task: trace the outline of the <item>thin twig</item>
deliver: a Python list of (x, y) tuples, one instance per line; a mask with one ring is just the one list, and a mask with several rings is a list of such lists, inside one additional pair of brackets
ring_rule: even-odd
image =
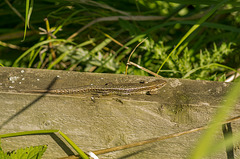
[[(121, 146), (114, 147), (100, 150), (92, 151), (95, 155), (98, 155), (107, 153), (115, 151), (117, 151), (134, 147), (139, 146), (141, 146), (147, 144), (172, 138), (181, 136), (187, 134), (188, 134), (202, 130), (206, 129), (210, 126), (207, 125), (205, 126), (204, 126), (196, 128), (181, 132), (163, 136), (155, 138), (154, 138), (147, 140), (133, 143)], [(231, 118), (225, 121), (220, 124), (226, 124), (240, 119), (240, 116), (236, 116), (236, 117)], [(79, 155), (73, 155), (71, 156), (70, 156), (62, 158), (60, 159), (75, 159), (79, 157)]]
[[(15, 39), (20, 38), (22, 38), (23, 33), (22, 32), (22, 31), (18, 31), (18, 32), (11, 33), (1, 34), (0, 36), (0, 40), (3, 41)], [(26, 36), (30, 36), (36, 33), (37, 32), (33, 31), (30, 30), (28, 31)]]
[(133, 53), (134, 53), (138, 46), (142, 44), (148, 37), (147, 37), (141, 41), (132, 51), (129, 56), (128, 59), (126, 66), (125, 74), (127, 75), (128, 65), (130, 61), (130, 59)]
[[(126, 20), (131, 21), (129, 20), (136, 21), (148, 21), (163, 20), (167, 18), (164, 16), (111, 16), (109, 17), (104, 17), (98, 18), (90, 22), (86, 25), (81, 28), (76, 32), (69, 37), (68, 38), (67, 40), (73, 39), (75, 37), (80, 33), (89, 27), (95, 24), (95, 23), (109, 21), (118, 21), (120, 19)], [(198, 14), (200, 15), (196, 15), (189, 17), (172, 17), (168, 20), (190, 20), (199, 18), (203, 16), (203, 14)]]
[(130, 59), (132, 55), (135, 51), (138, 46), (144, 42), (147, 38), (147, 37), (139, 43), (133, 50), (130, 54), (127, 62), (126, 67), (125, 73), (127, 76), (128, 66), (131, 65), (132, 65), (139, 68), (140, 69), (149, 73), (150, 74), (154, 75), (156, 77), (163, 78), (163, 77), (145, 68), (135, 63), (130, 61)]
[(100, 30), (96, 29), (96, 30), (100, 32), (105, 36), (110, 39), (114, 42), (120, 46), (125, 48), (126, 49), (130, 49), (126, 46), (125, 46), (120, 42), (115, 39), (109, 35), (105, 33)]
[(16, 8), (12, 6), (10, 2), (7, 0), (4, 1), (7, 3), (7, 4), (19, 18), (24, 22), (25, 22), (25, 20), (23, 16), (21, 14)]
[(142, 70), (149, 73), (150, 74), (154, 75), (154, 76), (159, 78), (163, 78), (163, 77), (145, 68), (137, 64), (130, 61), (130, 62), (127, 63), (127, 67), (128, 65), (132, 65), (136, 67), (137, 67)]
[(96, 7), (100, 7), (101, 8), (110, 10), (110, 11), (118, 13), (124, 15), (130, 15), (130, 13), (120, 10), (119, 10), (108, 5), (103, 3), (99, 3), (95, 1), (89, 0), (68, 0), (71, 1), (75, 1), (76, 3), (80, 3)]
[(7, 43), (0, 41), (0, 46), (8, 47), (12, 49), (23, 50), (24, 51), (28, 49), (27, 47), (22, 47), (8, 43)]
[[(177, 133), (175, 133), (168, 135), (163, 136), (155, 138), (154, 138), (147, 140), (133, 143), (121, 146), (116, 146), (118, 147), (109, 148), (95, 151), (91, 151), (96, 155), (102, 154), (106, 153), (120, 150), (125, 149), (131, 148), (133, 147), (140, 146), (151, 143), (168, 139), (181, 136), (187, 134), (188, 134), (202, 130), (206, 129), (210, 126), (203, 126), (201, 127), (200, 127), (185, 131)], [(222, 123), (220, 124), (224, 124), (232, 122), (240, 119), (240, 116), (236, 116), (238, 117), (234, 117), (230, 119), (229, 119)]]

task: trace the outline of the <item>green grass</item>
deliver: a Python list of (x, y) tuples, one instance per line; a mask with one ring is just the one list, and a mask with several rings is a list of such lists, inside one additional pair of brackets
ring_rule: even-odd
[[(108, 1), (83, 2), (75, 1), (61, 1), (47, 0), (43, 2), (33, 1), (27, 0), (26, 3), (13, 1), (12, 8), (2, 1), (1, 5), (0, 16), (2, 20), (0, 27), (0, 33), (4, 33), (0, 37), (0, 41), (29, 49), (25, 51), (11, 48), (7, 46), (0, 46), (0, 63), (5, 66), (24, 67), (70, 70), (90, 72), (95, 72), (124, 73), (128, 57), (133, 48), (146, 37), (148, 38), (135, 52), (131, 58), (131, 60), (141, 66), (158, 73), (165, 77), (213, 80), (224, 80), (227, 73), (230, 72), (229, 67), (233, 70), (239, 68), (239, 57), (238, 53), (239, 41), (238, 41), (240, 30), (238, 26), (240, 22), (239, 15), (239, 10), (240, 2), (236, 1), (203, 1), (199, 2), (191, 1), (171, 1), (176, 3), (169, 3), (169, 1), (124, 1), (112, 3)], [(139, 16), (163, 16), (158, 20), (153, 20), (149, 17), (142, 21), (136, 16), (134, 21), (123, 19), (110, 19), (116, 16), (126, 16), (128, 15)], [(143, 75), (148, 75), (147, 73), (132, 66), (128, 70), (128, 74)], [(25, 22), (13, 11), (13, 7), (17, 10), (20, 15), (25, 15)], [(41, 29), (42, 34), (38, 34), (38, 27), (44, 28), (45, 32)], [(19, 36), (19, 31), (24, 32), (24, 36)], [(84, 26), (87, 27), (80, 32), (77, 31)], [(7, 23), (6, 19), (10, 17), (12, 21)], [(99, 22), (93, 21), (99, 18)], [(15, 28), (14, 33), (11, 28)], [(47, 16), (48, 21), (44, 20)]]

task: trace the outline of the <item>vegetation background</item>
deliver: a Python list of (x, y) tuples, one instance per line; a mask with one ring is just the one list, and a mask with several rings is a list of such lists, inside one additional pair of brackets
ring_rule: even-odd
[[(220, 1), (212, 0), (204, 1), (184, 0), (167, 0), (163, 1), (145, 0), (126, 0), (116, 1), (98, 0), (94, 1), (90, 0), (43, 0), (39, 1), (21, 0), (5, 0), (0, 3), (0, 64), (4, 66), (24, 67), (54, 69), (70, 70), (92, 72), (125, 73), (125, 69), (130, 53), (138, 43), (147, 38), (136, 50), (132, 56), (131, 61), (154, 72), (156, 72), (165, 77), (199, 79), (224, 81), (229, 76), (234, 73), (239, 67), (240, 55), (239, 57), (240, 39), (240, 0), (234, 0), (227, 1), (222, 5), (189, 36), (168, 58), (169, 54), (189, 30)], [(128, 70), (128, 74), (141, 75), (147, 75), (149, 74), (134, 66), (130, 66)], [(30, 20), (25, 40), (23, 36), (25, 23), (25, 19)], [(28, 14), (26, 19), (25, 17), (26, 10)], [(29, 6), (26, 6), (26, 2), (29, 2)]]

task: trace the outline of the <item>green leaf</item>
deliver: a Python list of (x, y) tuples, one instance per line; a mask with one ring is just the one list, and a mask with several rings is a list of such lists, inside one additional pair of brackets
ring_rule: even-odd
[(10, 157), (2, 151), (0, 151), (0, 158), (3, 159), (10, 159)]
[[(7, 154), (4, 153), (4, 151), (2, 150), (2, 148), (1, 148), (1, 140), (0, 140), (0, 159), (4, 159), (7, 158)], [(1, 139), (1, 138), (0, 138)]]
[(13, 159), (40, 159), (43, 154), (46, 150), (47, 149), (47, 145), (41, 145), (39, 146), (34, 146), (28, 147), (23, 149), (23, 148), (16, 150), (13, 151), (9, 153), (9, 152), (7, 153), (10, 158)]

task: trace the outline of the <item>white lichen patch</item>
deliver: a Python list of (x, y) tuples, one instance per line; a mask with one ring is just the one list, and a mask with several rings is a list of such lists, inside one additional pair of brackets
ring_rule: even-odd
[(17, 76), (12, 76), (14, 77), (9, 77), (9, 82), (10, 80), (13, 84), (14, 83), (20, 78)]
[(223, 88), (221, 87), (216, 87), (216, 91), (217, 93), (221, 93), (223, 90)]
[(181, 86), (182, 85), (182, 81), (181, 83), (179, 79), (176, 79), (171, 82), (170, 83), (171, 87), (175, 87), (174, 88), (178, 86)]

